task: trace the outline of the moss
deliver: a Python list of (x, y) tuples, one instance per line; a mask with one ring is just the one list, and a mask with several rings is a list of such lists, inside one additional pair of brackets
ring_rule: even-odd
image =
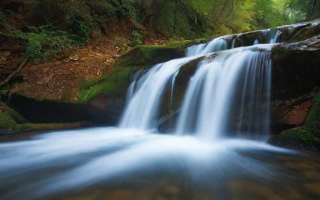
[(189, 46), (202, 42), (207, 40), (203, 39), (198, 39), (194, 40), (171, 41), (167, 44), (163, 45), (158, 45), (148, 46), (144, 45), (138, 46), (134, 48), (119, 58), (115, 64), (116, 67), (127, 67), (125, 66), (144, 67), (149, 66), (171, 60), (176, 58), (183, 57), (185, 53), (185, 49)]
[(0, 114), (0, 135), (4, 135), (21, 133), (26, 132), (42, 131), (49, 130), (54, 130), (69, 129), (83, 127), (88, 126), (89, 124), (85, 122), (67, 123), (56, 123), (36, 124), (30, 123), (20, 124), (15, 121), (9, 114), (2, 112)]
[(269, 143), (279, 146), (292, 148), (299, 149), (304, 149), (311, 150), (320, 151), (320, 139), (309, 132), (305, 130), (301, 129), (298, 129), (294, 128), (296, 129), (292, 129), (284, 131), (277, 136), (273, 136), (269, 141)]
[(309, 113), (305, 122), (305, 126), (302, 128), (297, 128), (284, 131), (277, 136), (272, 137), (270, 141), (270, 143), (277, 145), (282, 146), (301, 149), (315, 150), (320, 151), (320, 91), (316, 96), (314, 100), (314, 104)]
[(117, 67), (123, 67), (130, 66), (141, 67), (150, 66), (159, 63), (167, 61), (175, 58), (182, 57), (184, 53), (180, 50), (173, 47), (168, 46), (164, 45), (159, 45), (161, 46), (139, 46), (133, 49), (122, 56), (118, 59), (115, 65)]
[(83, 82), (80, 87), (80, 92), (79, 103), (83, 103), (87, 102), (96, 96), (101, 94), (104, 95), (112, 97), (123, 97), (126, 93), (127, 88), (129, 84), (129, 80), (131, 72), (136, 69), (133, 67), (128, 67), (124, 68), (117, 68), (110, 73), (103, 76), (99, 78), (86, 81)]
[(308, 39), (317, 35), (320, 33), (320, 25), (316, 25), (318, 26), (308, 26), (299, 31), (288, 43), (290, 43), (302, 41)]
[(11, 118), (11, 116), (6, 113), (2, 112), (0, 114), (0, 128), (13, 128), (17, 126), (18, 125), (16, 121), (15, 120)]
[(13, 109), (12, 109), (5, 104), (0, 102), (0, 111), (1, 109), (3, 114), (4, 113), (9, 116), (15, 121), (19, 123), (26, 123), (28, 122), (23, 116)]
[(305, 129), (315, 135), (320, 136), (320, 91), (316, 96), (314, 100), (314, 104), (309, 113), (307, 118), (305, 122)]
[(38, 59), (47, 58), (48, 56), (57, 54), (62, 52), (62, 50), (71, 45), (80, 44), (78, 38), (74, 38), (74, 36), (65, 31), (58, 30), (50, 25), (46, 26), (42, 26), (35, 28), (34, 32), (24, 32), (20, 30), (15, 30), (8, 34), (12, 37), (26, 42), (26, 51), (27, 55), (33, 58)]
[(20, 132), (21, 131), (25, 132), (30, 131), (36, 131), (53, 130), (70, 129), (84, 127), (90, 125), (86, 122), (76, 122), (74, 123), (55, 123), (37, 124), (30, 123), (26, 124), (23, 124), (19, 125)]
[(302, 142), (302, 144), (309, 145), (313, 145), (315, 144), (320, 146), (320, 139), (316, 137), (309, 132), (305, 130), (300, 130), (293, 129), (289, 130), (286, 130), (279, 135), (285, 138), (296, 140), (298, 140)]

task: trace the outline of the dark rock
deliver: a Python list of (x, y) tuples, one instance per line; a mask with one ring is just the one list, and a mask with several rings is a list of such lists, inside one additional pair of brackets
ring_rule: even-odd
[(300, 127), (301, 128), (296, 128), (284, 131), (280, 134), (276, 136), (271, 137), (269, 141), (269, 143), (274, 145), (277, 146), (289, 148), (300, 149), (316, 151), (320, 151), (320, 139), (309, 133), (308, 131), (304, 130)]
[(313, 43), (319, 41), (320, 35), (298, 43), (283, 44), (276, 46), (272, 51), (273, 68), (272, 75), (273, 79), (272, 86), (272, 99), (284, 99), (293, 98), (306, 93), (310, 92), (313, 88), (320, 85), (320, 48), (311, 46)]
[(95, 99), (93, 99), (87, 103), (82, 104), (66, 103), (47, 100), (38, 100), (32, 99), (15, 94), (12, 95), (10, 103), (22, 115), (28, 120), (34, 123), (70, 123), (82, 121), (87, 121), (94, 125), (115, 125), (121, 114), (124, 106), (124, 100), (120, 99), (112, 98), (107, 98), (100, 96)]

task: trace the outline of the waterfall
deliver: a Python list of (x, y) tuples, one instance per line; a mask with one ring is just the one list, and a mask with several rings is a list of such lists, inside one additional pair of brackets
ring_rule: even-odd
[[(172, 100), (175, 80), (181, 66), (198, 57), (205, 54), (222, 50), (227, 49), (227, 41), (224, 36), (220, 38), (217, 38), (206, 44), (202, 44), (189, 47), (186, 51), (186, 58), (177, 59), (153, 66), (145, 75), (141, 77), (139, 81), (134, 78), (128, 90), (128, 93), (130, 100), (127, 104), (125, 111), (120, 123), (120, 127), (125, 128), (134, 128), (144, 130), (149, 130), (156, 129), (158, 111), (161, 102), (161, 98), (169, 81), (171, 80), (171, 102)], [(141, 86), (136, 87), (136, 81), (140, 82)]]
[(277, 43), (278, 39), (278, 37), (283, 33), (279, 30), (275, 30), (277, 31), (275, 33), (271, 32), (271, 37), (270, 35), (271, 38), (269, 43), (272, 44), (273, 44)]
[[(169, 113), (173, 112), (172, 107), (174, 95), (174, 89), (176, 78), (179, 74), (180, 68), (185, 64), (193, 60), (202, 56), (208, 57), (199, 64), (197, 71), (191, 79), (184, 98), (176, 129), (176, 134), (192, 134), (212, 139), (228, 135), (255, 136), (259, 134), (266, 135), (268, 131), (270, 86), (271, 74), (271, 66), (269, 49), (271, 45), (258, 44), (258, 39), (255, 40), (255, 45), (250, 47), (239, 47), (235, 48), (235, 36), (225, 36), (216, 38), (205, 44), (194, 45), (186, 49), (186, 57), (173, 60), (153, 66), (148, 72), (141, 76), (141, 73), (135, 75), (128, 91), (129, 100), (120, 123), (120, 128), (133, 128), (143, 130), (157, 130), (159, 113), (163, 95), (169, 85), (170, 93), (170, 98)], [(270, 37), (270, 43), (275, 43), (281, 32), (273, 30), (263, 30), (263, 34)], [(214, 59), (210, 55), (214, 52), (218, 52)], [(264, 110), (260, 109), (263, 106)]]
[[(191, 80), (186, 94), (177, 126), (177, 134), (195, 134), (205, 138), (215, 139), (223, 136), (230, 131), (237, 133), (245, 132), (246, 135), (251, 134), (268, 132), (269, 110), (268, 104), (270, 96), (271, 65), (269, 49), (272, 45), (257, 45), (253, 47), (239, 48), (220, 52), (218, 56), (212, 60), (206, 60), (201, 63), (198, 70)], [(238, 122), (232, 118), (237, 110), (240, 114), (240, 119)], [(244, 117), (248, 118), (245, 126), (243, 121)], [(258, 110), (262, 108), (258, 105), (264, 105), (259, 113)], [(243, 116), (246, 111), (247, 116)], [(232, 131), (232, 126), (237, 127), (233, 129)]]
[(142, 84), (132, 97), (126, 109), (123, 117), (120, 123), (120, 127), (127, 128), (133, 128), (145, 130), (150, 130), (155, 128), (157, 114), (161, 100), (162, 95), (167, 85), (171, 78), (179, 69), (182, 65), (195, 58), (191, 57), (179, 59), (174, 60), (161, 64), (156, 65), (149, 70), (147, 74), (142, 77), (144, 80)]
[(197, 56), (204, 55), (210, 53), (228, 49), (228, 41), (230, 36), (222, 36), (224, 37), (220, 37), (216, 38), (209, 42), (205, 44), (201, 44), (192, 46), (187, 48), (186, 53), (186, 54), (187, 57), (192, 56)]

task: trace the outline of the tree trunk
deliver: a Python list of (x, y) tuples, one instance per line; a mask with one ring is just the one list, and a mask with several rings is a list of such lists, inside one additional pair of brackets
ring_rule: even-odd
[(317, 2), (317, 0), (313, 0), (313, 4), (311, 10), (310, 18), (312, 18), (314, 14), (314, 12)]

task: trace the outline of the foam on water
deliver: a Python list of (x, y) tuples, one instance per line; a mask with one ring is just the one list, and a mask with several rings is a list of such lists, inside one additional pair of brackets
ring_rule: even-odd
[[(1, 161), (0, 170), (0, 180), (4, 183), (10, 183), (20, 177), (30, 177), (28, 184), (20, 187), (9, 193), (0, 194), (0, 197), (6, 199), (40, 199), (53, 194), (86, 188), (102, 182), (111, 184), (128, 177), (144, 174), (146, 172), (155, 173), (159, 170), (166, 173), (183, 174), (188, 176), (189, 182), (201, 184), (209, 184), (204, 181), (209, 178), (213, 180), (220, 179), (239, 174), (238, 170), (243, 170), (248, 176), (266, 178), (274, 176), (273, 170), (263, 165), (258, 161), (241, 154), (242, 151), (261, 151), (289, 153), (289, 151), (267, 145), (263, 143), (246, 140), (222, 140), (218, 142), (206, 142), (194, 137), (185, 137), (170, 135), (157, 135), (132, 129), (106, 128), (73, 131), (52, 133), (34, 137), (29, 141), (20, 141), (0, 145), (0, 157)], [(39, 174), (43, 173), (41, 177), (36, 178)], [(6, 186), (2, 185), (0, 190)]]

